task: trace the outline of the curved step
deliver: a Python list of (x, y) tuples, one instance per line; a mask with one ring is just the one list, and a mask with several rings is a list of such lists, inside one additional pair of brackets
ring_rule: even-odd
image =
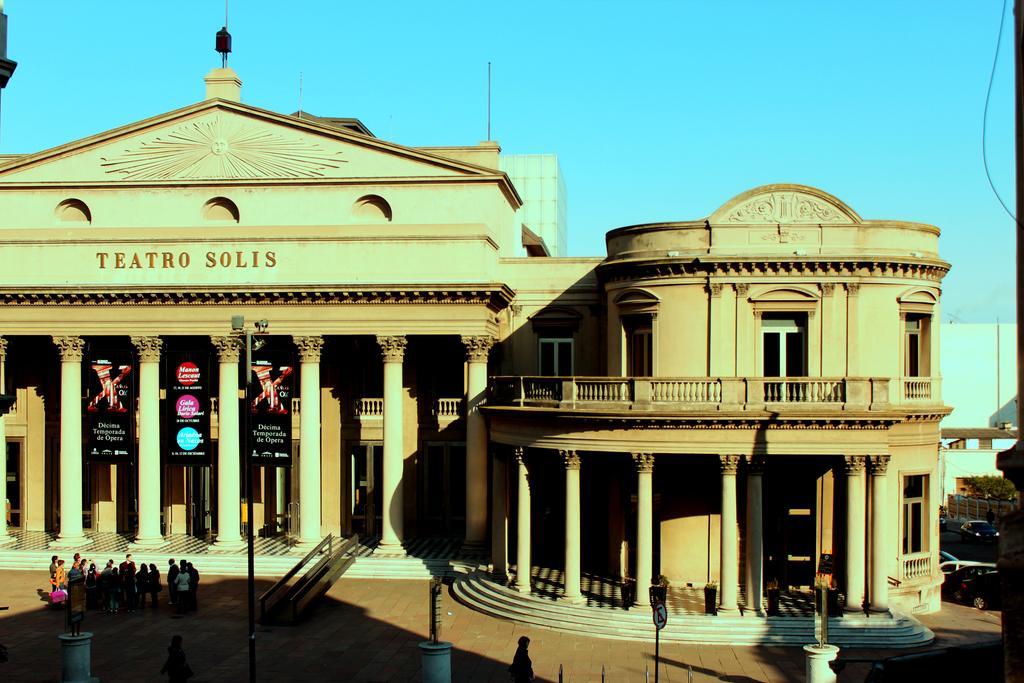
[[(474, 573), (458, 578), (452, 586), (453, 596), (466, 606), (494, 617), (552, 629), (614, 639), (653, 640), (653, 624), (645, 609), (626, 610), (573, 605), (532, 595), (525, 595)], [(670, 613), (669, 624), (662, 632), (661, 639), (670, 642), (746, 645), (770, 644), (803, 645), (814, 641), (814, 617), (760, 617), (753, 615), (712, 615)], [(830, 641), (845, 647), (910, 647), (930, 642), (935, 636), (917, 620), (899, 613), (883, 616), (850, 615), (829, 620)]]

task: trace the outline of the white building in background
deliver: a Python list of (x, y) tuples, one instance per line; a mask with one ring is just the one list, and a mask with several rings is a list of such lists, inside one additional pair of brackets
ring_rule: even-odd
[(517, 211), (516, 220), (542, 239), (549, 256), (566, 256), (568, 235), (567, 208), (567, 190), (556, 154), (522, 154), (508, 155), (502, 154), (499, 159), (500, 170), (506, 173), (520, 194), (523, 204)]
[(991, 323), (947, 323), (941, 325), (942, 353), (940, 357), (943, 396), (946, 403), (955, 409), (942, 420), (942, 444), (940, 448), (940, 471), (943, 501), (950, 495), (964, 493), (963, 479), (975, 476), (1003, 476), (996, 466), (996, 455), (1012, 445), (1016, 438), (1016, 409), (1016, 325)]

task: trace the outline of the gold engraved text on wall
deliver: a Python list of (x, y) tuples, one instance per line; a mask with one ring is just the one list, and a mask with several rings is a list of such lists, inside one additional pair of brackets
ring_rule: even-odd
[(104, 158), (102, 165), (108, 173), (119, 174), (127, 180), (308, 178), (323, 177), (325, 169), (336, 168), (346, 160), (340, 158), (340, 152), (326, 150), (316, 143), (298, 136), (289, 136), (263, 126), (251, 125), (218, 116), (185, 123), (113, 158)]

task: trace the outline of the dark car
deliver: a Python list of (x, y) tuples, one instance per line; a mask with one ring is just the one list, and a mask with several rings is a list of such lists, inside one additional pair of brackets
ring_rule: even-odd
[(998, 571), (991, 571), (963, 581), (954, 595), (959, 602), (970, 604), (979, 609), (983, 610), (1001, 607), (1001, 583)]
[(985, 521), (975, 520), (966, 522), (961, 528), (960, 532), (962, 540), (966, 542), (976, 541), (983, 542), (996, 542), (1000, 534), (993, 525)]
[(958, 601), (962, 601), (961, 595), (959, 595), (962, 585), (966, 582), (986, 574), (996, 572), (996, 567), (994, 563), (966, 563), (960, 565), (955, 569), (945, 574), (944, 581), (941, 588), (942, 595), (947, 596), (951, 596)]

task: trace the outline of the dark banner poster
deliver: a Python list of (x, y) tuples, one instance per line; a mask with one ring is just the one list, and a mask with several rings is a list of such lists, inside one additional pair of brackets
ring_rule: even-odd
[(253, 359), (248, 383), (247, 406), (249, 413), (249, 426), (248, 445), (254, 465), (281, 466), (291, 466), (292, 426), (291, 404), (295, 365), (294, 360), (284, 357)]
[(88, 360), (88, 402), (85, 408), (85, 417), (87, 437), (86, 455), (89, 462), (113, 463), (131, 463), (135, 453), (135, 398), (132, 362), (123, 357), (96, 355)]
[(212, 455), (210, 433), (210, 419), (211, 399), (210, 395), (209, 354), (196, 352), (180, 352), (167, 354), (168, 371), (166, 404), (168, 412), (165, 455), (165, 465), (211, 465)]

